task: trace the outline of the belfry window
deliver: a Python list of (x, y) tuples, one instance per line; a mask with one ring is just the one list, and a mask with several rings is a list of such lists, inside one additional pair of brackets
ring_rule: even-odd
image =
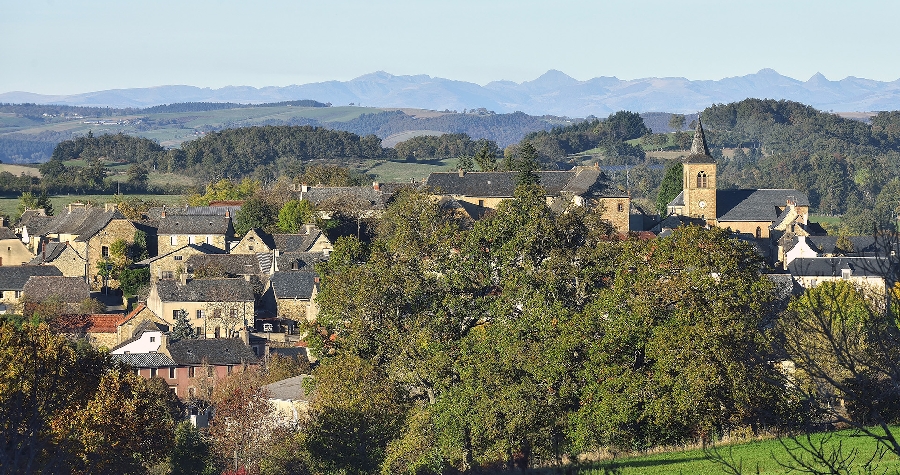
[(697, 188), (707, 188), (708, 186), (708, 177), (705, 171), (700, 171), (697, 175)]

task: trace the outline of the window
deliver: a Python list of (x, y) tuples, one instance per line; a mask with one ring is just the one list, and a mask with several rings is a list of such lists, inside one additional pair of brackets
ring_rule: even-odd
[(174, 278), (174, 274), (173, 271), (162, 271), (161, 274), (161, 279), (172, 279)]
[(759, 239), (763, 236), (762, 235), (761, 227), (757, 227), (755, 232), (755, 236), (758, 240)]
[(233, 365), (227, 365), (227, 374), (232, 374), (233, 370)]
[(197, 319), (201, 319), (205, 318), (205, 314), (203, 310), (199, 310), (199, 308), (196, 312), (196, 317)]
[(484, 205), (484, 200), (480, 199), (478, 201), (478, 206), (483, 207)]
[(620, 213), (624, 211), (624, 204), (622, 203), (618, 203), (617, 207), (617, 211), (620, 212)]
[(136, 375), (140, 376), (140, 368), (137, 368), (135, 369)]
[(107, 246), (101, 246), (101, 256), (105, 258), (108, 257), (109, 257), (109, 247)]
[(22, 291), (16, 290), (14, 294), (15, 296), (15, 298), (20, 298), (22, 295)]
[(707, 188), (708, 186), (708, 177), (705, 171), (700, 171), (697, 176), (697, 188)]
[(207, 235), (205, 240), (206, 244), (212, 244), (212, 236)]
[(174, 246), (175, 245), (177, 244), (177, 235), (173, 235), (171, 236), (170, 237), (170, 244)]
[(251, 252), (252, 251), (254, 250), (254, 246), (250, 245), (249, 244), (248, 248)]
[(195, 388), (193, 387), (189, 387), (188, 390), (189, 397), (194, 397), (195, 395)]
[(207, 366), (207, 375), (208, 377), (212, 377), (214, 374), (214, 367), (212, 366)]
[(181, 261), (183, 260), (183, 256), (179, 255), (175, 255), (177, 256), (174, 256), (174, 260), (177, 261)]
[[(188, 375), (191, 379), (192, 378), (195, 376), (195, 367), (193, 366), (189, 366), (188, 369)], [(192, 387), (191, 389), (193, 389)]]
[(152, 336), (150, 338), (149, 336), (149, 341), (151, 342), (155, 342), (155, 338), (156, 337)]
[(175, 379), (176, 377), (176, 368), (174, 367), (169, 367), (169, 379)]
[(150, 368), (150, 377), (152, 378), (157, 376), (157, 368)]
[(180, 315), (180, 310), (174, 310), (173, 309), (172, 314), (173, 321), (177, 321)]

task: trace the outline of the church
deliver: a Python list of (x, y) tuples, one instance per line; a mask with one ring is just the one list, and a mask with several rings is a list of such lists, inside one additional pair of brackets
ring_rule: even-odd
[(788, 233), (803, 234), (808, 225), (809, 200), (805, 193), (794, 189), (717, 189), (717, 173), (715, 160), (710, 154), (699, 117), (690, 152), (683, 160), (683, 188), (681, 193), (666, 206), (670, 219), (663, 221), (661, 228), (677, 226), (680, 222), (685, 221), (728, 229), (744, 237), (756, 239), (764, 247)]

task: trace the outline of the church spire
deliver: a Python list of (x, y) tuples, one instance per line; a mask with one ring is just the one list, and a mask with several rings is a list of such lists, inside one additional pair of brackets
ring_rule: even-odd
[(699, 155), (710, 156), (709, 150), (706, 142), (699, 114), (697, 120), (697, 125), (693, 139), (690, 154), (693, 155)]

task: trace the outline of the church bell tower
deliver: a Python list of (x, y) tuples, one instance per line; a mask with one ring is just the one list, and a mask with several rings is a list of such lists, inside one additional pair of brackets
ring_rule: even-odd
[(690, 217), (701, 218), (713, 224), (717, 218), (716, 209), (716, 162), (710, 155), (699, 116), (689, 156), (683, 160), (683, 182), (684, 214)]

